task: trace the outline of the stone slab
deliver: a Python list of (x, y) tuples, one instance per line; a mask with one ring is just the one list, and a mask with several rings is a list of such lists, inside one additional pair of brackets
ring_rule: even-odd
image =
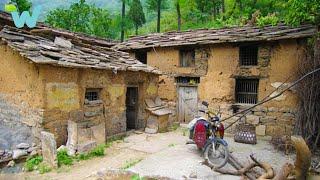
[(55, 139), (53, 134), (48, 132), (42, 131), (41, 134), (41, 139), (42, 151), (43, 161), (53, 168), (57, 168), (58, 167), (57, 158), (57, 147)]
[(95, 141), (88, 141), (88, 142), (81, 144), (79, 144), (77, 150), (78, 148), (78, 153), (86, 153), (90, 151), (97, 146), (97, 142)]
[(96, 144), (104, 144), (106, 141), (106, 132), (105, 123), (102, 123), (96, 126), (91, 127), (92, 132), (94, 140), (98, 143)]

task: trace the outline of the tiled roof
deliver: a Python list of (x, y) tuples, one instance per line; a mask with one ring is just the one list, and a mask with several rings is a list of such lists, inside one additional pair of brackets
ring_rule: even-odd
[[(160, 71), (152, 67), (148, 66), (129, 56), (129, 54), (124, 52), (114, 50), (108, 47), (100, 46), (101, 43), (97, 45), (85, 43), (79, 43), (73, 44), (62, 36), (63, 38), (56, 37), (56, 39), (52, 39), (45, 36), (40, 36), (38, 32), (27, 31), (7, 26), (5, 26), (0, 33), (1, 40), (13, 49), (34, 63), (41, 64), (48, 64), (58, 66), (77, 68), (87, 68), (113, 70), (113, 72), (122, 71), (140, 71), (160, 74)], [(70, 38), (75, 37), (70, 34)], [(50, 31), (54, 31), (51, 28)]]
[(223, 43), (247, 42), (262, 41), (272, 41), (284, 39), (289, 39), (302, 38), (309, 37), (315, 34), (316, 30), (315, 26), (309, 25), (302, 25), (298, 27), (292, 27), (282, 24), (275, 26), (268, 26), (262, 27), (250, 26), (236, 27), (216, 29), (205, 29), (193, 30), (182, 32), (172, 32), (151, 34), (143, 36), (138, 36), (130, 38), (128, 41), (115, 45), (113, 48), (120, 50), (130, 50), (151, 48), (160, 47), (186, 46), (195, 45), (203, 45)]

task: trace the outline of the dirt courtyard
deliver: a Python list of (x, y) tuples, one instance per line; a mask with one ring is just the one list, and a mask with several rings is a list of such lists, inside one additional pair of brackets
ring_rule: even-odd
[[(96, 158), (84, 161), (76, 162), (71, 167), (63, 167), (46, 174), (41, 175), (35, 172), (28, 173), (8, 174), (1, 174), (0, 179), (48, 179), (52, 180), (59, 179), (99, 179), (105, 171), (112, 170), (120, 170), (133, 172), (143, 176), (150, 176), (165, 177), (169, 179), (215, 179), (219, 180), (236, 179), (240, 177), (223, 175), (213, 172), (207, 167), (200, 164), (203, 159), (200, 152), (195, 145), (185, 145), (188, 138), (188, 131), (183, 127), (171, 132), (155, 134), (147, 134), (139, 132), (132, 133), (122, 141), (115, 143), (109, 148), (106, 149), (106, 155), (101, 158)], [(287, 161), (292, 162), (295, 158), (291, 155), (287, 156), (282, 153), (275, 150), (268, 142), (268, 138), (258, 139), (258, 145), (250, 145), (235, 143), (230, 135), (225, 138), (229, 144), (230, 151), (238, 158), (245, 162), (248, 160), (250, 154), (254, 153), (259, 160), (265, 161), (271, 164), (278, 170), (280, 166)]]

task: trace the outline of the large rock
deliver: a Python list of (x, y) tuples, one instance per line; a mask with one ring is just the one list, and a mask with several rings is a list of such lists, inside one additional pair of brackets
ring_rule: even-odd
[(67, 145), (66, 145), (68, 150), (68, 154), (73, 156), (75, 154), (78, 142), (78, 127), (77, 123), (74, 122), (69, 120), (68, 123), (67, 132), (68, 130), (68, 136)]
[(96, 141), (91, 141), (81, 144), (79, 144), (77, 150), (78, 148), (78, 153), (86, 153), (90, 151), (97, 146), (97, 145)]
[(98, 144), (104, 144), (106, 141), (106, 134), (105, 129), (106, 131), (105, 124), (106, 123), (102, 123), (96, 126), (91, 127), (93, 135), (93, 137)]
[(27, 149), (31, 146), (29, 144), (25, 143), (21, 143), (15, 146), (17, 147), (15, 148), (20, 149)]
[(246, 118), (246, 123), (254, 125), (258, 125), (260, 121), (258, 116), (252, 115), (247, 115)]
[(17, 150), (13, 150), (13, 154), (12, 158), (15, 160), (21, 158), (19, 157), (26, 156), (28, 154), (27, 150), (15, 149)]
[(57, 161), (57, 147), (55, 139), (53, 134), (48, 132), (42, 131), (41, 133), (41, 137), (42, 151), (43, 161), (49, 165), (50, 166), (54, 168), (55, 168), (58, 166)]

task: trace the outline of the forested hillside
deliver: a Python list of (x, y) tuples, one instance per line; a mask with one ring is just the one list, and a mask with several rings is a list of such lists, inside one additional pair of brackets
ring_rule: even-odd
[[(147, 34), (147, 33), (194, 29), (203, 28), (217, 28), (227, 26), (241, 26), (247, 24), (251, 24), (261, 26), (269, 24), (274, 25), (282, 21), (292, 25), (296, 25), (302, 22), (308, 22), (315, 23), (319, 21), (320, 3), (318, 0), (67, 0), (56, 0), (52, 1), (44, 0), (31, 0), (33, 5), (43, 5), (43, 20), (52, 25), (57, 27), (64, 28), (74, 31), (79, 31), (103, 37), (115, 39), (120, 39), (122, 28), (126, 37), (137, 34)], [(11, 0), (12, 3), (20, 3), (27, 0)], [(0, 3), (10, 2), (10, 0), (0, 0)], [(158, 3), (161, 3), (160, 8), (158, 8)], [(125, 11), (122, 10), (124, 4)]]

